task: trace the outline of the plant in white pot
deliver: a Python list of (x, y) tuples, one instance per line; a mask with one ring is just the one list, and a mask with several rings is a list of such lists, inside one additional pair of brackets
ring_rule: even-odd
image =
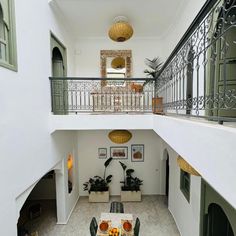
[[(149, 69), (145, 69), (144, 72), (147, 76), (149, 78), (151, 78), (158, 79), (157, 75), (161, 69), (163, 63), (161, 62), (159, 57), (154, 57), (156, 58), (150, 59), (146, 58), (145, 60), (145, 64), (149, 67)], [(152, 98), (152, 103), (153, 113), (158, 114), (163, 114), (163, 98), (158, 96), (156, 93), (156, 97)], [(147, 82), (148, 84), (148, 79)]]
[(113, 159), (111, 156), (109, 159), (105, 161), (104, 165), (105, 169), (104, 168), (104, 173), (103, 177), (99, 176), (96, 175), (96, 176), (90, 178), (89, 181), (88, 181), (83, 184), (84, 186), (84, 191), (88, 191), (89, 195), (89, 202), (109, 202), (109, 183), (110, 183), (112, 179), (112, 175), (108, 175), (106, 178), (106, 170), (109, 165)]
[(120, 182), (124, 185), (121, 186), (121, 201), (141, 201), (141, 191), (140, 187), (143, 183), (143, 180), (141, 180), (137, 177), (133, 177), (134, 169), (127, 169), (127, 167), (124, 163), (120, 162), (119, 162), (123, 170), (124, 178), (124, 180)]

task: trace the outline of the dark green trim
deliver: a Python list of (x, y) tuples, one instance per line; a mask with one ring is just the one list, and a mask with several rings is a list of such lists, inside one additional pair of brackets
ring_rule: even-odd
[(199, 236), (203, 236), (204, 234), (203, 235), (204, 231), (204, 214), (205, 198), (205, 185), (203, 180), (201, 177), (201, 191), (200, 196), (201, 194), (200, 199), (200, 219), (199, 232)]
[[(67, 49), (66, 47), (59, 39), (51, 30), (50, 32), (50, 49), (51, 53), (50, 56), (51, 56), (50, 60), (52, 60), (52, 56), (53, 48), (52, 42), (53, 40), (57, 42), (63, 49), (63, 52), (61, 52), (63, 55), (63, 61), (65, 69), (65, 78), (67, 75)], [(53, 69), (51, 65), (51, 75), (53, 75)]]
[(200, 236), (207, 236), (207, 232), (205, 232), (207, 229), (205, 224), (208, 222), (204, 222), (206, 218), (206, 214), (208, 214), (208, 207), (213, 203), (219, 205), (222, 209), (226, 215), (231, 225), (233, 231), (236, 236), (236, 209), (231, 205), (209, 184), (204, 180), (202, 179), (201, 193), (201, 197), (200, 224)]

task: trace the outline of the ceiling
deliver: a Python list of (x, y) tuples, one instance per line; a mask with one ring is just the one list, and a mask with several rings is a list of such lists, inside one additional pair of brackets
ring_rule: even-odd
[(63, 19), (65, 19), (66, 23), (74, 33), (77, 38), (84, 37), (107, 37), (107, 32), (115, 17), (122, 15), (128, 17), (130, 23), (134, 29), (134, 37), (140, 38), (161, 37), (171, 29), (175, 23), (188, 0), (111, 0), (53, 0), (61, 12)]

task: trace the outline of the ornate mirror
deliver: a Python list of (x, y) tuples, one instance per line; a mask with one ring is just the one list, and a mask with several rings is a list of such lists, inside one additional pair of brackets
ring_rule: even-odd
[(101, 72), (101, 77), (104, 78), (130, 78), (131, 76), (131, 68), (132, 54), (131, 50), (101, 50), (100, 52)]

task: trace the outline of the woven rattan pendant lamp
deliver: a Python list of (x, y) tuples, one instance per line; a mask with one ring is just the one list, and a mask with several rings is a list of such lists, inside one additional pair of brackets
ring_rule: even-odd
[(111, 141), (117, 144), (122, 144), (127, 142), (132, 138), (132, 134), (127, 130), (114, 130), (110, 132), (108, 136)]
[(132, 26), (128, 23), (128, 21), (127, 17), (122, 16), (118, 16), (114, 18), (114, 24), (110, 27), (109, 32), (108, 34), (110, 38), (114, 41), (119, 42), (123, 42), (131, 38), (133, 34), (133, 30)]
[(114, 58), (111, 62), (111, 66), (113, 69), (117, 69), (116, 70), (125, 68), (125, 59), (121, 57), (118, 57)]

